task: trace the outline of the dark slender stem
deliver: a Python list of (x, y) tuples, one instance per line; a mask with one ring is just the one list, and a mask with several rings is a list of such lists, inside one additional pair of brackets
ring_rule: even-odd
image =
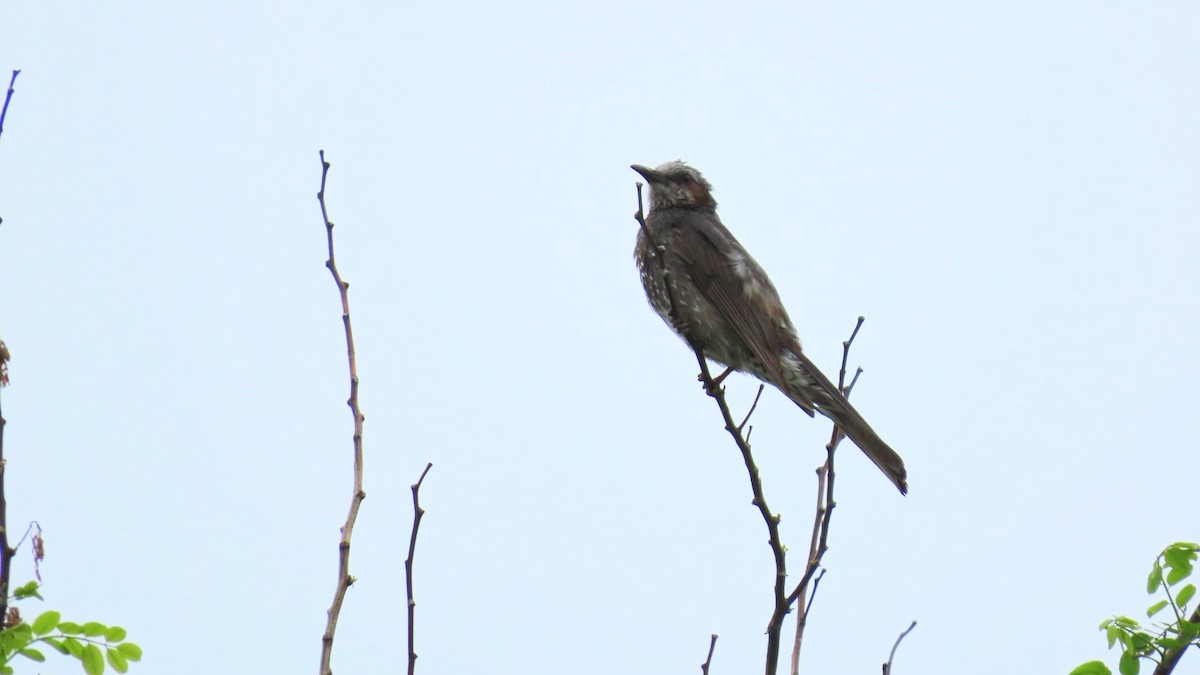
[(847, 340), (843, 342), (843, 356), (839, 372), (839, 387), (843, 386), (845, 382), (846, 370), (849, 350), (861, 327), (865, 321), (865, 317), (859, 316), (851, 335)]
[(348, 283), (343, 280), (336, 266), (334, 253), (333, 224), (329, 219), (325, 199), (325, 185), (330, 164), (325, 161), (323, 149), (320, 154), (322, 166), (320, 190), (317, 195), (327, 234), (328, 258), (325, 264), (337, 285), (342, 306), (342, 317), (346, 341), (350, 383), (350, 395), (347, 403), (351, 410), (354, 422), (353, 443), (353, 489), (348, 515), (341, 529), (339, 553), (338, 578), (333, 600), (327, 615), (327, 624), (322, 640), (320, 675), (331, 675), (331, 660), (333, 643), (337, 622), (347, 591), (355, 580), (349, 573), (349, 562), (351, 537), (361, 503), (365, 498), (363, 487), (363, 460), (362, 437), (364, 417), (360, 411), (358, 400), (359, 383), (348, 299)]
[(3, 134), (3, 127), (10, 101), (15, 91), (15, 81), (21, 70), (13, 70), (3, 107), (0, 111), (0, 134)]
[[(12, 561), (16, 551), (9, 543), (7, 520), (7, 509), (5, 488), (6, 468), (6, 460), (4, 456), (4, 431), (6, 422), (0, 409), (0, 622), (4, 622), (8, 613), (8, 600), (10, 588), (11, 571)], [(8, 384), (7, 369), (9, 357), (9, 352), (4, 342), (0, 340), (0, 389)], [(0, 127), (4, 116), (0, 113)], [(7, 99), (4, 107), (7, 109)], [(11, 97), (11, 84), (9, 96)]]
[(738, 430), (740, 431), (745, 428), (750, 418), (755, 411), (766, 385), (760, 384), (755, 397), (750, 408), (742, 421), (738, 426)]
[[(655, 239), (646, 222), (643, 208), (642, 183), (636, 181), (638, 208), (635, 217), (655, 256), (664, 257), (662, 267), (663, 286), (666, 290), (668, 301), (668, 312), (672, 325), (679, 327), (683, 325), (676, 308), (676, 300), (671, 279), (671, 272), (665, 260), (666, 250), (662, 244)], [(701, 348), (694, 344), (686, 334), (686, 331), (680, 330), (679, 334), (684, 336), (690, 346), (699, 353)], [(707, 382), (705, 386), (712, 386)]]
[(411, 486), (413, 500), (414, 516), (410, 537), (408, 555), (405, 562), (408, 617), (408, 675), (414, 675), (417, 656), (415, 649), (415, 603), (413, 589), (413, 564), (419, 526), (425, 511), (420, 505), (419, 498), (419, 490), (427, 474), (432, 467), (432, 463), (428, 463), (417, 482)]
[(914, 620), (907, 629), (904, 630), (897, 638), (889, 654), (888, 660), (883, 665), (882, 671), (884, 675), (890, 675), (895, 654), (901, 642), (916, 626), (917, 622)]
[(822, 580), (827, 570), (823, 567), (817, 576), (812, 580), (812, 592), (809, 596), (804, 611), (804, 618), (807, 619), (818, 590), (820, 581)]
[[(701, 347), (690, 340), (685, 330), (679, 330), (693, 349), (701, 372), (699, 377), (707, 393), (716, 400), (728, 432), (734, 440), (742, 454), (750, 480), (753, 494), (753, 503), (758, 509), (768, 529), (770, 547), (775, 561), (774, 610), (767, 629), (768, 643), (765, 671), (766, 675), (774, 675), (778, 662), (782, 622), (788, 610), (785, 600), (786, 556), (779, 531), (779, 518), (771, 512), (766, 502), (760, 475), (748, 442), (741, 432), (741, 426), (734, 421), (724, 395), (724, 389), (713, 378)], [(665, 249), (654, 237), (645, 220), (642, 196), (642, 183), (637, 182), (638, 209), (635, 216), (654, 254), (664, 257)], [(673, 325), (682, 326), (678, 319), (677, 302), (672, 289), (669, 266), (664, 262), (662, 266), (663, 287), (667, 289), (669, 315)]]
[[(805, 602), (808, 586), (820, 567), (822, 559), (828, 549), (827, 543), (832, 516), (836, 503), (834, 499), (835, 469), (835, 456), (836, 450), (844, 436), (835, 424), (827, 447), (827, 461), (817, 469), (818, 479), (817, 500), (807, 565), (801, 579), (787, 598), (788, 608), (794, 603), (798, 603), (796, 630), (791, 661), (791, 674), (796, 675), (799, 671), (799, 658), (808, 616), (815, 593), (815, 584), (812, 598)], [(843, 342), (843, 354), (838, 377), (838, 387), (847, 397), (862, 371), (860, 367), (848, 387), (845, 382), (850, 349), (866, 318), (859, 316), (849, 338)]]
[(11, 548), (9, 544), (7, 521), (7, 507), (5, 490), (6, 466), (3, 450), (3, 439), (6, 422), (0, 413), (0, 623), (7, 616), (12, 560), (15, 554), (15, 549)]
[(705, 662), (701, 665), (702, 675), (708, 675), (710, 670), (711, 662), (718, 637), (715, 633), (711, 635), (710, 644)]
[[(787, 577), (786, 562), (786, 553), (779, 530), (779, 517), (772, 513), (766, 501), (760, 474), (747, 439), (742, 433), (742, 427), (749, 418), (748, 414), (741, 426), (734, 421), (724, 395), (724, 389), (713, 378), (701, 347), (690, 340), (685, 331), (679, 331), (693, 348), (701, 371), (699, 379), (703, 382), (706, 392), (717, 402), (727, 430), (740, 450), (751, 483), (753, 498), (752, 502), (758, 509), (768, 529), (769, 543), (775, 563), (775, 581), (773, 590), (774, 608), (766, 630), (768, 641), (765, 668), (765, 675), (774, 675), (777, 669), (780, 650), (782, 624), (795, 598), (785, 595), (785, 586)], [(654, 238), (645, 221), (641, 191), (642, 183), (637, 184), (638, 210), (635, 217), (656, 255), (665, 255), (665, 249)], [(676, 308), (677, 303), (673, 293), (668, 266), (663, 264), (663, 285), (667, 290), (670, 316), (673, 324), (680, 325)]]
[[(17, 549), (9, 545), (7, 518), (7, 508), (5, 488), (6, 462), (3, 451), (3, 434), (6, 423), (0, 410), (0, 622), (6, 622), (8, 614), (8, 600), (11, 582), (11, 566)], [(3, 128), (10, 102), (15, 91), (15, 81), (21, 70), (13, 70), (3, 106), (0, 110), (0, 134), (4, 133)], [(0, 387), (7, 386), (7, 366), (9, 355), (6, 345), (0, 340)]]
[(752, 454), (751, 447), (742, 435), (731, 413), (725, 398), (723, 388), (713, 385), (711, 373), (701, 350), (697, 349), (696, 355), (701, 371), (701, 380), (705, 385), (708, 392), (717, 402), (725, 423), (725, 428), (741, 452), (751, 484), (753, 497), (752, 503), (757, 507), (768, 529), (769, 543), (775, 562), (774, 609), (767, 627), (768, 644), (765, 675), (774, 675), (777, 667), (780, 647), (780, 635), (783, 621), (788, 611), (788, 603), (785, 593), (786, 573), (786, 555), (779, 529), (779, 517), (771, 512), (766, 500), (760, 473)]

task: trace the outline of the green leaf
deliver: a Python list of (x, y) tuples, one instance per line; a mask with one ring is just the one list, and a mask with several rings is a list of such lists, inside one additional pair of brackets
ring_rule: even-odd
[(1173, 545), (1166, 548), (1161, 555), (1169, 571), (1166, 578), (1168, 585), (1172, 585), (1191, 575), (1194, 562), (1197, 556), (1195, 550), (1185, 546)]
[(0, 631), (0, 654), (8, 654), (17, 648), (22, 642), (22, 641), (9, 630)]
[(1111, 650), (1115, 644), (1124, 634), (1119, 628), (1113, 625), (1109, 625), (1106, 632), (1106, 635), (1108, 643), (1108, 648)]
[(1184, 619), (1179, 621), (1178, 628), (1179, 638), (1184, 641), (1190, 642), (1200, 634), (1200, 622), (1191, 622)]
[(1119, 672), (1123, 675), (1138, 675), (1140, 668), (1140, 663), (1136, 654), (1130, 650), (1123, 652), (1119, 662)]
[(70, 655), (76, 658), (82, 658), (83, 644), (73, 637), (68, 637), (64, 639), (62, 644)]
[(62, 643), (62, 641), (56, 638), (47, 637), (42, 639), (44, 643), (49, 645), (63, 655), (69, 655), (69, 651), (67, 649)]
[(1200, 543), (1184, 542), (1178, 542), (1168, 547), (1168, 550), (1176, 550), (1182, 553), (1190, 555), (1190, 556), (1193, 561), (1197, 559), (1197, 555), (1200, 550)]
[(58, 628), (62, 633), (69, 634), (78, 634), (82, 633), (82, 629), (79, 624), (72, 622), (64, 622), (59, 622)]
[(128, 662), (125, 656), (117, 649), (108, 649), (106, 652), (106, 657), (110, 666), (118, 673), (124, 673), (128, 671)]
[(1153, 648), (1153, 644), (1155, 637), (1141, 631), (1131, 634), (1133, 649), (1139, 654), (1143, 654), (1147, 653)]
[(14, 599), (21, 600), (33, 597), (42, 599), (38, 592), (39, 584), (35, 581), (31, 581), (13, 590)]
[[(34, 637), (32, 627), (27, 623), (22, 622), (2, 632), (6, 646), (7, 645), (17, 646), (33, 641)], [(11, 646), (8, 648), (11, 652)]]
[(1197, 550), (1186, 546), (1172, 545), (1163, 550), (1162, 555), (1168, 566), (1172, 566), (1189, 565), (1197, 559)]
[(106, 640), (114, 643), (123, 641), (128, 634), (124, 628), (118, 626), (108, 627), (105, 633)]
[(1147, 594), (1153, 594), (1161, 585), (1163, 580), (1162, 575), (1163, 570), (1161, 565), (1157, 559), (1147, 580)]
[(1188, 584), (1181, 589), (1180, 589), (1176, 597), (1176, 603), (1181, 606), (1189, 603), (1191, 599), (1195, 596), (1196, 588), (1194, 584)]
[(1135, 630), (1141, 628), (1138, 622), (1128, 617), (1122, 616), (1117, 616), (1114, 620), (1119, 627), (1129, 630)]
[(38, 650), (31, 648), (20, 649), (18, 653), (36, 662), (45, 662), (45, 656)]
[(1181, 581), (1187, 578), (1191, 575), (1192, 571), (1191, 565), (1189, 564), (1185, 567), (1173, 567), (1167, 572), (1166, 579), (1168, 586), (1172, 586)]
[(58, 626), (61, 616), (59, 612), (53, 610), (44, 612), (36, 618), (32, 624), (32, 629), (34, 634), (40, 636), (48, 634)]
[(8, 666), (0, 666), (0, 675), (12, 675), (14, 672), (13, 668)]
[(104, 635), (107, 629), (106, 626), (98, 622), (86, 622), (82, 627), (83, 634), (88, 637), (98, 637)]
[(13, 653), (31, 644), (34, 640), (32, 630), (28, 624), (23, 623), (3, 631), (0, 635), (0, 651), (6, 659)]
[(1111, 671), (1102, 661), (1092, 661), (1083, 664), (1071, 671), (1069, 675), (1111, 675)]
[(141, 648), (137, 644), (130, 642), (124, 642), (114, 647), (119, 651), (129, 660), (136, 662), (141, 660), (143, 652)]
[(1147, 617), (1152, 617), (1166, 607), (1170, 603), (1166, 600), (1163, 600), (1156, 603), (1148, 608), (1147, 613)]
[(1158, 646), (1161, 648), (1171, 649), (1180, 648), (1187, 644), (1187, 642), (1175, 638), (1167, 637), (1160, 637), (1157, 642)]
[(89, 675), (102, 675), (105, 668), (105, 661), (104, 656), (99, 647), (89, 642), (84, 648), (81, 659), (85, 672)]

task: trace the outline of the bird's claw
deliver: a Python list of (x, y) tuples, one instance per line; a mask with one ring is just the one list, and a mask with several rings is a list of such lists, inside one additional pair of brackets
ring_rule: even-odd
[(703, 383), (706, 393), (711, 396), (715, 396), (723, 391), (722, 383), (734, 369), (732, 368), (727, 368), (724, 372), (715, 378), (706, 381), (704, 373), (699, 374), (697, 379)]

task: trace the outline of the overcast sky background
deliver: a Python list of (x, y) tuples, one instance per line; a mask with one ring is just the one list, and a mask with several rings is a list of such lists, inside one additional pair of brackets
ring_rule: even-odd
[[(1195, 3), (821, 3), (609, 2), (583, 4), (212, 2), (9, 3), (0, 22), (0, 74), (21, 68), (0, 146), (0, 333), (12, 352), (12, 384), (3, 394), (10, 527), (36, 519), (46, 529), (45, 604), (70, 618), (121, 624), (146, 652), (138, 673), (315, 672), (350, 490), (351, 422), (342, 328), (317, 201), (322, 147), (333, 164), (327, 190), (358, 343), (368, 493), (354, 537), (351, 589), (336, 636), (335, 673), (399, 673), (405, 655), (403, 566), (412, 514), (409, 486), (430, 460), (416, 567), (419, 673), (696, 673), (715, 631), (714, 674), (759, 672), (771, 604), (772, 560), (740, 457), (695, 379), (695, 359), (646, 306), (632, 260), (635, 164), (687, 159), (713, 182), (721, 216), (773, 277), (811, 355), (832, 377), (856, 316), (868, 317), (851, 357), (866, 370), (853, 395), (859, 409), (907, 461), (911, 493), (904, 499), (851, 444), (842, 447), (828, 563), (806, 636), (806, 672), (876, 673), (901, 629), (919, 621), (897, 656), (897, 673), (1060, 673), (1108, 653), (1097, 623), (1116, 612), (1144, 616), (1144, 580), (1159, 549), (1200, 535), (1193, 496), (1197, 471), (1200, 128), (1196, 122), (1200, 11)], [(797, 571), (801, 569), (828, 427), (769, 389), (755, 415), (752, 441)], [(726, 382), (736, 412), (747, 409), (756, 382), (741, 375)], [(78, 672), (76, 663), (51, 660), (38, 673)], [(33, 577), (24, 553), (13, 581)]]

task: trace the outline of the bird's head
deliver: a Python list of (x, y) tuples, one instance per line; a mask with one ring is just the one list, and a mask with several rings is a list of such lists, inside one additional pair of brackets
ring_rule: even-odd
[(661, 165), (654, 169), (635, 164), (630, 167), (643, 176), (650, 187), (650, 201), (651, 209), (670, 208), (694, 208), (715, 209), (716, 203), (711, 194), (712, 186), (699, 171), (679, 160), (675, 160)]

